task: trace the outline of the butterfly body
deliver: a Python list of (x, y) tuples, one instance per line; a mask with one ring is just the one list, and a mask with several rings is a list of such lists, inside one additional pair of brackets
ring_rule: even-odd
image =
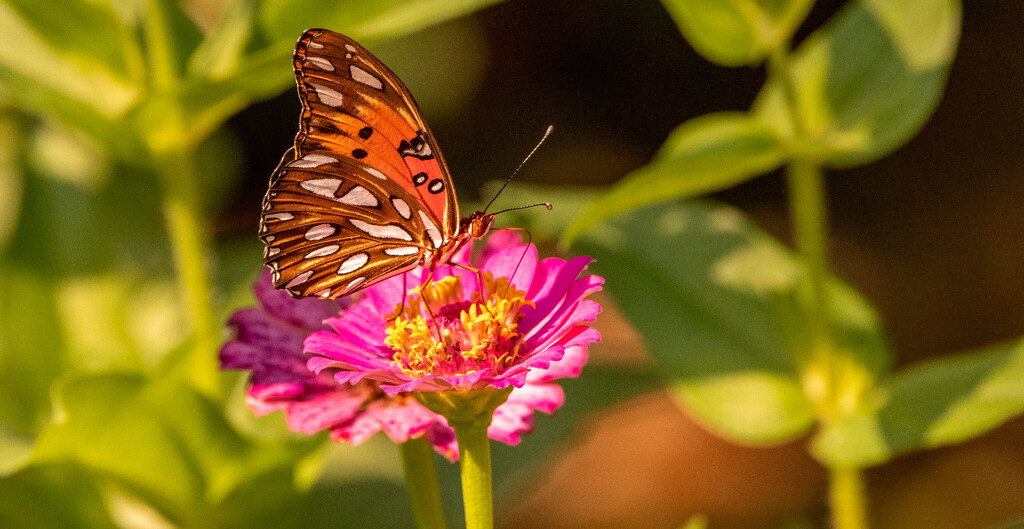
[(409, 90), (385, 65), (348, 37), (327, 30), (310, 29), (300, 37), (292, 60), (302, 107), (299, 134), (273, 174), (264, 201), (259, 234), (265, 245), (264, 263), (273, 270), (274, 285), (298, 296), (333, 298), (350, 294), (367, 286), (419, 266), (436, 267), (444, 264), (469, 241), (487, 234), (495, 215), (479, 212), (462, 219), (448, 167)]

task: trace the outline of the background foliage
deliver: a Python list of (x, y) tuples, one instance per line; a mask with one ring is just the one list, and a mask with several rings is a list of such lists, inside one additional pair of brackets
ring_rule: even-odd
[[(298, 110), (289, 63), (293, 41), (305, 27), (331, 27), (367, 44), (411, 85), (445, 149), (467, 208), (488, 180), (508, 174), (550, 121), (557, 132), (500, 202), (511, 205), (546, 199), (556, 210), (509, 215), (503, 222), (527, 227), (546, 247), (593, 255), (614, 307), (599, 323), (605, 339), (584, 377), (567, 385), (568, 404), (518, 448), (495, 447), (501, 492), (522, 499), (497, 508), (508, 526), (678, 527), (694, 513), (708, 514), (712, 527), (814, 527), (823, 523), (824, 471), (830, 469), (832, 494), (843, 489), (836, 470), (875, 467), (873, 515), (878, 527), (994, 527), (1024, 516), (1020, 419), (1024, 403), (1020, 245), (1019, 103), (1010, 89), (1024, 62), (1000, 58), (1003, 49), (982, 37), (980, 26), (1011, 27), (1024, 13), (1012, 6), (966, 7), (952, 0), (813, 2), (802, 0), (638, 3), (443, 1), (314, 2), (310, 0), (200, 2), (4, 0), (0, 5), (0, 471), (0, 527), (393, 527), (410, 525), (395, 449), (378, 439), (356, 449), (287, 433), (279, 416), (255, 419), (241, 406), (244, 378), (216, 372), (216, 351), (229, 312), (248, 303), (261, 258), (254, 225), (267, 177), (294, 134)], [(685, 458), (644, 470), (660, 427), (650, 409), (662, 409), (674, 424), (698, 423), (707, 431), (674, 431), (664, 449)], [(937, 454), (916, 464), (949, 469), (944, 488), (927, 487), (894, 457), (912, 453)], [(741, 451), (712, 456), (688, 447), (722, 438), (749, 446), (759, 463), (747, 464)], [(762, 489), (737, 494), (715, 467), (744, 470)], [(637, 496), (638, 489), (675, 467), (685, 485)], [(957, 457), (973, 446), (996, 455), (955, 472)], [(991, 476), (970, 481), (972, 510), (958, 507), (962, 475)], [(571, 499), (557, 485), (567, 466), (575, 470)], [(558, 461), (539, 488), (533, 484), (551, 457)], [(451, 469), (443, 470), (447, 492), (457, 491)], [(960, 448), (923, 452), (984, 436)], [(937, 108), (936, 123), (913, 140)], [(631, 501), (602, 501), (603, 490)], [(571, 515), (588, 504), (592, 519)], [(947, 102), (938, 107), (953, 67)]]

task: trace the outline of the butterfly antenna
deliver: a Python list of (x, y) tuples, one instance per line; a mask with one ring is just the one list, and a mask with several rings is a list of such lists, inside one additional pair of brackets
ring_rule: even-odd
[[(535, 146), (508, 178), (501, 187), (484, 209), (485, 213), (513, 178), (544, 142), (553, 130), (553, 125), (549, 125), (539, 142)], [(547, 204), (549, 211), (551, 208), (550, 204)], [(523, 209), (521, 208), (511, 208), (514, 209)], [(528, 208), (533, 206), (524, 206)], [(535, 204), (538, 205), (545, 205), (543, 204)]]
[(538, 203), (529, 205), (519, 206), (505, 209), (494, 213), (494, 216), (505, 212), (524, 209), (540, 206), (545, 206), (548, 210), (552, 210), (552, 204), (545, 202), (541, 202), (543, 203)]

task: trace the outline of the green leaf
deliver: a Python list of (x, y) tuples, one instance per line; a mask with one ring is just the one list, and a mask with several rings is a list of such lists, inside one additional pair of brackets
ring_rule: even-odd
[[(25, 30), (30, 31), (35, 39), (41, 39), (40, 44), (58, 54), (63, 60), (81, 65), (90, 70), (105, 70), (118, 77), (125, 78), (137, 78), (139, 63), (138, 46), (132, 41), (130, 25), (121, 20), (113, 5), (106, 1), (63, 0), (59, 2), (42, 2), (31, 0), (7, 0), (0, 16), (8, 25), (12, 22), (11, 18), (20, 18)], [(31, 61), (39, 59), (31, 42), (23, 42), (15, 35), (5, 33), (5, 47), (9, 44), (33, 53), (26, 54), (24, 60)], [(51, 73), (51, 83), (55, 85), (65, 82), (61, 77)], [(49, 69), (53, 65), (41, 63), (40, 68)]]
[(894, 150), (909, 140), (930, 116), (941, 96), (959, 37), (960, 23), (960, 3), (956, 0), (865, 0), (848, 3), (827, 25), (810, 36), (795, 52), (787, 69), (793, 92), (795, 112), (789, 109), (783, 88), (783, 73), (775, 69), (754, 105), (754, 112), (767, 123), (775, 124), (783, 136), (793, 134), (793, 114), (812, 143), (801, 147), (821, 154), (830, 165), (842, 167), (868, 163)]
[(254, 8), (252, 0), (234, 0), (227, 3), (216, 27), (209, 31), (203, 41), (189, 58), (187, 71), (188, 77), (220, 79), (237, 70), (246, 47), (252, 38), (254, 21)]
[(788, 41), (813, 4), (813, 0), (663, 0), (664, 5), (692, 46), (706, 58), (724, 66), (750, 65), (762, 61), (770, 52)]
[(65, 420), (51, 426), (40, 438), (34, 458), (36, 464), (67, 461), (78, 463), (115, 479), (170, 519), (186, 526), (210, 526), (207, 517), (216, 516), (217, 503), (254, 477), (290, 468), (315, 445), (311, 443), (253, 443), (240, 438), (225, 421), (219, 405), (207, 400), (171, 377), (162, 377), (151, 383), (139, 376), (108, 374), (82, 378), (69, 382), (59, 394)]
[(329, 29), (343, 33), (365, 44), (403, 34), (411, 33), (432, 24), (459, 17), (496, 3), (501, 0), (373, 0), (358, 2), (346, 2), (326, 3), (315, 0), (270, 0), (262, 3), (259, 19), (261, 28), (275, 46), (286, 45), (290, 48), (305, 29), (317, 27)]
[(200, 475), (194, 471), (197, 465), (193, 455), (187, 451), (167, 423), (168, 415), (176, 414), (191, 415), (190, 403), (182, 396), (161, 404), (147, 401), (144, 378), (125, 375), (103, 375), (78, 380), (67, 384), (62, 391), (61, 399), (67, 419), (49, 428), (40, 439), (35, 456), (37, 463), (72, 461), (121, 479), (140, 490), (164, 500), (175, 499), (183, 503), (200, 499), (203, 486)]
[[(608, 220), (579, 241), (574, 250), (598, 259), (591, 269), (606, 279), (605, 288), (644, 338), (660, 369), (675, 390), (677, 399), (703, 424), (723, 436), (743, 442), (766, 443), (785, 441), (805, 433), (816, 417), (802, 385), (802, 362), (812, 356), (812, 345), (803, 329), (810, 305), (806, 275), (797, 257), (731, 208), (702, 202), (676, 202), (639, 209)], [(864, 372), (878, 374), (887, 368), (888, 350), (874, 312), (857, 294), (834, 280), (830, 283), (834, 332), (838, 348)]]
[(721, 190), (777, 168), (784, 161), (785, 153), (772, 127), (745, 113), (721, 112), (695, 118), (678, 127), (670, 136), (651, 163), (631, 173), (590, 204), (586, 210), (566, 231), (563, 241), (569, 243), (604, 219), (632, 209), (668, 200)]
[[(124, 115), (139, 98), (142, 73), (140, 54), (137, 43), (128, 40), (118, 41), (118, 53), (123, 49), (123, 59), (110, 58), (105, 51), (98, 57), (84, 55), (63, 39), (49, 40), (43, 36), (62, 33), (59, 29), (48, 27), (44, 16), (52, 9), (62, 11), (62, 4), (47, 2), (26, 2), (26, 5), (45, 6), (44, 13), (36, 13), (35, 8), (27, 10), (34, 16), (43, 17), (43, 20), (25, 18), (6, 3), (0, 3), (0, 33), (5, 41), (0, 46), (0, 85), (6, 88), (12, 98), (29, 108), (52, 113), (51, 105), (62, 107), (56, 111), (81, 117), (77, 121), (88, 129), (89, 119), (111, 120)], [(109, 32), (97, 31), (95, 27), (88, 27), (98, 42), (110, 40)], [(69, 28), (72, 42), (86, 37), (76, 34), (84, 28)], [(90, 12), (94, 8), (83, 8)]]
[(56, 529), (74, 528), (79, 529), (108, 529), (119, 526), (111, 518), (111, 512), (117, 509), (116, 502), (111, 505), (109, 491), (103, 491), (102, 479), (85, 469), (72, 465), (52, 465), (44, 467), (34, 467), (0, 481), (0, 527), (11, 528)]
[(820, 460), (833, 465), (855, 465), (862, 466), (882, 463), (899, 454), (914, 450), (952, 444), (984, 434), (1024, 411), (1024, 342), (1015, 342), (946, 357), (908, 369), (883, 382), (876, 390), (873, 408), (845, 416), (826, 425), (813, 441), (813, 452)]
[[(5, 263), (0, 269), (0, 326), (0, 351), (4, 351), (0, 363), (0, 387), (4, 388), (0, 395), (0, 437), (4, 438), (5, 450), (18, 451), (39, 432), (51, 417), (50, 402), (50, 385), (60, 376), (66, 361), (59, 332), (60, 324), (53, 283), (46, 274)], [(13, 459), (5, 459), (0, 475), (13, 470), (18, 466)]]

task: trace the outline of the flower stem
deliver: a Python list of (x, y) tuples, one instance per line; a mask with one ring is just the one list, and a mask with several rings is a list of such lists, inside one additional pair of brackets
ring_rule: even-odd
[(493, 529), (492, 484), (490, 446), (486, 425), (475, 423), (457, 423), (452, 425), (455, 431), (460, 453), (460, 465), (466, 529)]
[(445, 521), (439, 492), (434, 464), (434, 454), (429, 442), (423, 438), (414, 438), (400, 444), (406, 483), (414, 518), (419, 529), (445, 529)]
[(859, 467), (832, 467), (829, 474), (830, 482), (830, 496), (832, 523), (833, 529), (867, 529), (866, 510), (864, 493), (863, 472)]
[(180, 284), (184, 294), (185, 309), (196, 339), (190, 358), (181, 367), (196, 387), (211, 395), (218, 391), (218, 383), (215, 353), (219, 332), (213, 316), (210, 278), (207, 268), (207, 256), (204, 235), (207, 226), (202, 214), (196, 186), (197, 177), (193, 150), (188, 147), (160, 153), (157, 160), (164, 191), (164, 207), (168, 231)]
[[(813, 370), (820, 370), (824, 383), (813, 385), (820, 390), (808, 395), (817, 405), (819, 420), (825, 422), (835, 415), (843, 413), (838, 395), (846, 391), (843, 371), (847, 368), (835, 346), (832, 334), (832, 306), (828, 291), (827, 204), (822, 165), (814, 147), (813, 134), (804, 121), (795, 83), (790, 71), (790, 59), (787, 47), (780, 46), (771, 55), (769, 64), (773, 75), (780, 83), (791, 115), (793, 156), (787, 168), (790, 213), (793, 221), (797, 248), (807, 272), (811, 307), (808, 315), (807, 328), (810, 349), (809, 358), (800, 359)], [(829, 470), (832, 525), (833, 529), (865, 529), (867, 516), (861, 467), (830, 466)]]
[(790, 162), (787, 170), (790, 198), (790, 209), (795, 229), (796, 243), (808, 275), (811, 299), (811, 310), (809, 315), (808, 330), (811, 340), (811, 349), (816, 355), (827, 354), (832, 351), (829, 328), (830, 310), (827, 288), (828, 267), (827, 260), (827, 238), (826, 231), (827, 219), (825, 193), (823, 177), (820, 166), (814, 162), (806, 159), (796, 158)]

